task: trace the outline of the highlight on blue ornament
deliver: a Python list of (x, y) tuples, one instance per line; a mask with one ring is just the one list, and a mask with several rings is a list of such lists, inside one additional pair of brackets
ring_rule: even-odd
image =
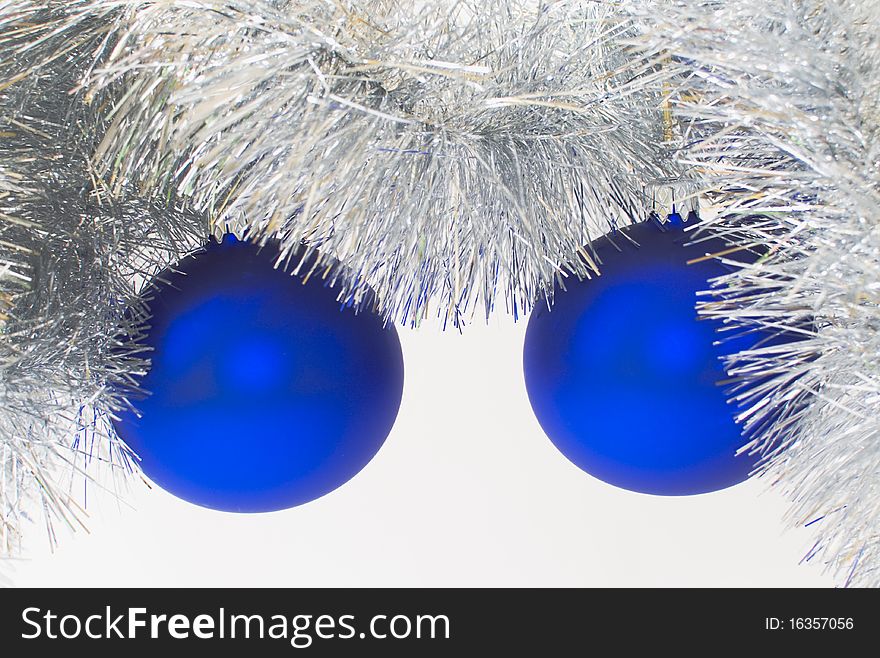
[(756, 335), (737, 336), (719, 344), (718, 322), (696, 318), (697, 292), (709, 289), (708, 280), (730, 271), (713, 258), (687, 265), (687, 261), (724, 248), (718, 240), (683, 246), (693, 237), (677, 227), (699, 219), (691, 212), (684, 221), (678, 216), (664, 223), (663, 230), (652, 220), (616, 231), (595, 243), (595, 256), (600, 261), (601, 276), (581, 281), (566, 279), (565, 290), (556, 287), (552, 308), (539, 304), (529, 320), (524, 347), (524, 373), (530, 403), (542, 428), (557, 448), (578, 467), (601, 480), (624, 489), (659, 495), (689, 495), (719, 490), (745, 480), (755, 465), (756, 457), (735, 454), (744, 442), (734, 418), (737, 408), (728, 403), (723, 382), (727, 379), (721, 358), (755, 345)]
[(143, 472), (158, 485), (184, 500), (218, 510), (241, 512), (266, 512), (304, 504), (336, 489), (360, 472), (381, 448), (394, 423), (403, 391), (403, 360), (397, 333), (375, 313), (341, 304), (318, 270), (306, 280), (274, 267), (279, 252), (274, 245), (260, 247), (228, 237), (156, 277), (147, 296), (151, 322), (144, 342), (153, 364), (139, 386), (149, 393), (132, 400), (138, 412), (126, 411), (115, 423), (118, 433), (138, 455)]

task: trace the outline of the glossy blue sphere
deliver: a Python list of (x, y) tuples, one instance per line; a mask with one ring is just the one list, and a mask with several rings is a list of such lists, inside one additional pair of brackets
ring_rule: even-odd
[(745, 480), (755, 463), (754, 457), (734, 455), (744, 442), (721, 383), (727, 378), (720, 358), (754, 345), (756, 336), (744, 336), (713, 346), (722, 336), (717, 322), (696, 319), (696, 292), (709, 289), (708, 279), (730, 271), (714, 260), (686, 265), (688, 260), (724, 247), (717, 243), (683, 247), (687, 234), (668, 224), (664, 233), (651, 221), (622, 229), (640, 246), (635, 246), (618, 232), (597, 241), (596, 252), (601, 261), (601, 276), (581, 281), (567, 279), (564, 290), (556, 289), (553, 307), (538, 306), (530, 318), (525, 339), (524, 372), (530, 402), (541, 426), (558, 449), (578, 467), (601, 480), (624, 489), (659, 495), (690, 495), (721, 489)]
[(402, 394), (403, 366), (401, 349), (395, 330), (374, 313), (343, 307), (317, 271), (306, 281), (273, 266), (278, 254), (276, 246), (258, 247), (229, 237), (156, 277), (148, 297), (151, 324), (146, 339), (153, 365), (139, 385), (150, 394), (133, 401), (141, 416), (128, 411), (115, 424), (119, 434), (141, 459), (142, 471), (161, 487), (184, 500), (213, 509), (238, 512), (264, 512), (292, 507), (315, 499), (339, 487), (360, 471), (380, 449), (396, 418)]

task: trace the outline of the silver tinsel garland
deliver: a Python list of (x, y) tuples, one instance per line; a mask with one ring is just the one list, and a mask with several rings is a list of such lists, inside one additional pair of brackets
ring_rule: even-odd
[[(103, 41), (99, 31), (75, 36), (51, 34), (52, 12), (16, 15), (26, 2), (3, 6), (3, 20), (0, 99), (0, 323), (0, 554), (17, 552), (22, 522), (34, 513), (43, 514), (54, 542), (53, 522), (60, 520), (72, 527), (81, 523), (83, 497), (77, 484), (85, 477), (99, 485), (98, 470), (127, 474), (133, 470), (132, 455), (110, 426), (108, 415), (125, 402), (125, 392), (137, 387), (137, 376), (150, 365), (138, 344), (146, 314), (137, 294), (145, 281), (199, 245), (207, 234), (207, 222), (170, 204), (158, 204), (133, 198), (114, 200), (88, 163), (99, 130), (95, 117), (72, 91)], [(42, 43), (40, 49), (30, 49), (35, 39)]]
[(325, 272), (344, 300), (374, 299), (387, 318), (414, 326), (431, 314), (456, 325), (501, 306), (517, 317), (550, 292), (555, 280), (598, 272), (589, 242), (616, 226), (641, 219), (659, 186), (698, 192), (719, 211), (699, 232), (723, 236), (732, 248), (720, 257), (735, 263), (745, 249), (762, 255), (720, 281), (698, 311), (724, 320), (731, 331), (796, 332), (804, 339), (780, 345), (758, 344), (729, 363), (737, 397), (750, 403), (741, 418), (750, 449), (764, 454), (762, 471), (793, 498), (792, 521), (819, 529), (814, 554), (840, 573), (841, 583), (878, 585), (879, 464), (873, 407), (880, 398), (878, 287), (880, 48), (875, 31), (880, 11), (873, 0), (617, 1), (390, 2), (302, 0), (77, 0), (61, 3), (0, 0), (0, 466), (0, 520), (10, 549), (31, 495), (56, 518), (75, 519), (76, 504), (66, 484), (89, 458), (126, 473), (135, 465), (107, 421), (149, 363), (136, 345), (146, 319), (138, 294), (143, 281), (214, 234), (230, 230), (258, 241), (279, 238), (288, 255), (302, 242), (340, 260), (345, 269)]
[(114, 26), (119, 42), (82, 83), (91, 94), (121, 83), (126, 93), (113, 101), (110, 123), (94, 156), (100, 173), (116, 184), (134, 182), (152, 196), (174, 192), (222, 226), (244, 227), (252, 239), (280, 238), (286, 253), (303, 241), (341, 260), (354, 274), (339, 282), (340, 294), (358, 301), (370, 287), (377, 290), (382, 312), (400, 323), (418, 324), (431, 310), (456, 325), (480, 308), (487, 315), (499, 296), (512, 314), (522, 314), (568, 265), (579, 276), (587, 276), (590, 260), (576, 255), (615, 224), (629, 223), (643, 211), (645, 185), (678, 170), (664, 149), (659, 92), (650, 84), (644, 61), (619, 45), (618, 38), (634, 31), (632, 22), (608, 3), (507, 1), (492, 11), (472, 2), (401, 3), (300, 1), (207, 2), (117, 3), (125, 6)]
[(792, 524), (813, 526), (819, 536), (807, 559), (819, 558), (838, 574), (841, 584), (880, 586), (880, 311), (880, 39), (880, 5), (872, 0), (748, 0), (735, 2), (663, 2), (644, 15), (644, 33), (639, 42), (646, 52), (662, 52), (675, 113), (684, 125), (683, 151), (677, 159), (703, 178), (705, 196), (717, 204), (718, 214), (704, 229), (739, 246), (725, 257), (736, 262), (742, 250), (759, 248), (763, 257), (717, 282), (713, 297), (697, 306), (702, 314), (724, 320), (731, 331), (791, 332), (803, 339), (781, 345), (761, 344), (732, 358), (728, 369), (737, 384), (734, 396), (749, 407), (739, 418), (750, 441), (743, 449), (761, 453), (763, 473), (795, 502), (789, 515)]

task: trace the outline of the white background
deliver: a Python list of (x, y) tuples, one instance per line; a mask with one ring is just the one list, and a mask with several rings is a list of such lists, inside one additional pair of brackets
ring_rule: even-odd
[(524, 386), (520, 355), (526, 324), (502, 316), (459, 332), (426, 327), (417, 331), (399, 329), (407, 372), (404, 396), (397, 423), (381, 451), (361, 473), (339, 490), (302, 507), (269, 514), (239, 515), (216, 512), (190, 505), (160, 490), (133, 483), (122, 507), (108, 495), (90, 495), (88, 533), (59, 531), (60, 547), (51, 555), (42, 526), (29, 526), (26, 556), (6, 570), (7, 577), (18, 586), (790, 586), (832, 586), (832, 580), (816, 564), (797, 564), (811, 544), (809, 529), (784, 530), (785, 501), (761, 481), (751, 481), (720, 492), (693, 497), (663, 498), (622, 491), (589, 477), (566, 460), (546, 438), (531, 411)]

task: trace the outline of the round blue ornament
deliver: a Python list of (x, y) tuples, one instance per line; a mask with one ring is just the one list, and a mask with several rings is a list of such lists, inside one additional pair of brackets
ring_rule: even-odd
[(151, 319), (145, 340), (153, 364), (139, 386), (149, 394), (132, 400), (139, 413), (125, 412), (115, 423), (118, 433), (139, 456), (144, 473), (164, 489), (189, 502), (219, 510), (238, 512), (265, 512), (287, 508), (311, 501), (341, 486), (361, 470), (379, 450), (394, 423), (402, 395), (403, 375), (402, 353), (395, 330), (374, 313), (342, 306), (320, 275), (325, 265), (306, 280), (274, 267), (278, 247), (262, 247), (228, 237), (156, 277), (147, 298)]
[[(557, 288), (552, 308), (538, 306), (529, 320), (524, 347), (524, 374), (530, 402), (542, 427), (556, 447), (579, 468), (608, 483), (629, 490), (660, 495), (692, 495), (721, 489), (745, 480), (755, 463), (755, 457), (734, 455), (743, 443), (740, 428), (734, 420), (736, 407), (728, 404), (722, 383), (727, 377), (720, 357), (755, 345), (755, 335), (737, 337), (717, 345), (719, 322), (696, 318), (696, 293), (710, 288), (707, 280), (730, 271), (713, 259), (687, 265), (686, 261), (724, 248), (718, 241), (684, 247), (691, 238), (670, 221), (662, 230), (651, 220), (610, 234), (595, 244), (602, 276), (582, 281), (567, 279), (564, 290)], [(625, 231), (632, 241), (619, 234)]]

